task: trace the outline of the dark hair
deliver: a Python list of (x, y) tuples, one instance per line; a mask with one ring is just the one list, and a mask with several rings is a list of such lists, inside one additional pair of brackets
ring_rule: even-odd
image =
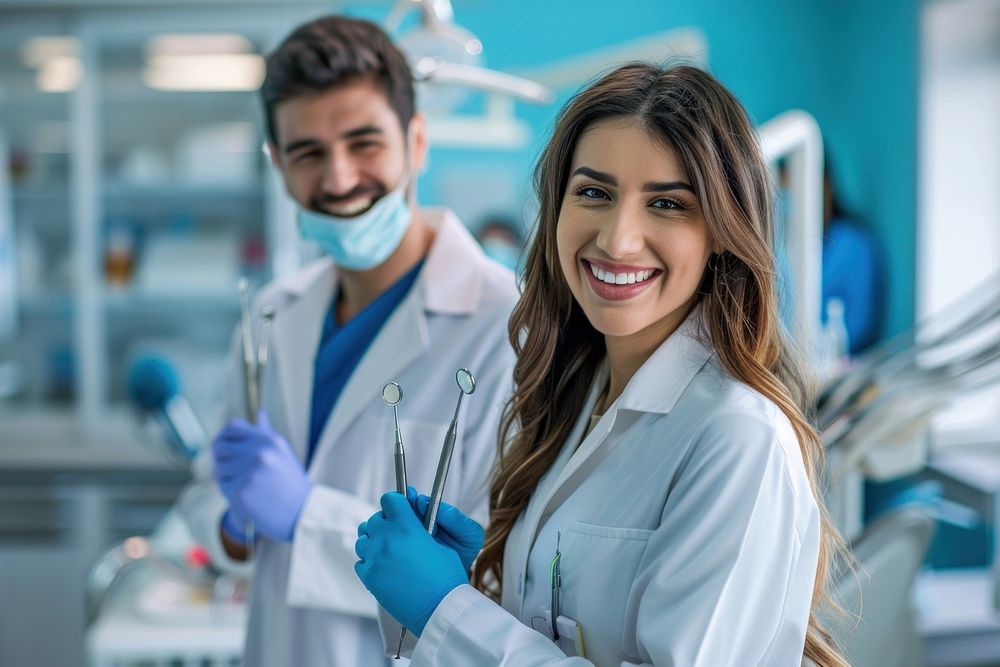
[(267, 135), (271, 142), (278, 143), (274, 119), (275, 106), (293, 97), (316, 95), (335, 87), (367, 79), (382, 88), (405, 133), (415, 108), (412, 74), (405, 57), (380, 27), (368, 21), (335, 15), (319, 18), (298, 27), (267, 57), (266, 74), (260, 90), (264, 111)]

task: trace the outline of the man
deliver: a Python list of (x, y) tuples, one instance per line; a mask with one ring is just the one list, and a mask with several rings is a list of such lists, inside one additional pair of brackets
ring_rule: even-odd
[[(512, 273), (485, 258), (472, 237), (450, 211), (417, 209), (414, 180), (427, 159), (425, 119), (415, 111), (411, 73), (403, 56), (375, 24), (339, 16), (319, 19), (298, 28), (269, 56), (262, 91), (271, 157), (297, 207), (301, 235), (318, 243), (327, 256), (264, 288), (255, 301), (255, 314), (265, 306), (275, 307), (258, 423), (245, 421), (241, 374), (229, 384), (230, 420), (212, 443), (213, 478), (193, 483), (180, 502), (197, 539), (206, 545), (220, 569), (239, 570), (254, 565), (245, 665), (352, 667), (382, 664), (387, 660), (375, 619), (377, 606), (354, 574), (356, 528), (376, 510), (381, 494), (394, 489), (392, 409), (380, 399), (383, 385), (396, 380), (405, 392), (398, 408), (410, 484), (425, 492), (430, 489), (442, 443), (457, 402), (456, 370), (465, 366), (477, 376), (476, 392), (465, 400), (445, 499), (484, 521), (486, 494), (502, 405), (508, 393), (513, 356), (506, 341), (506, 322), (517, 295)], [(242, 355), (237, 338), (232, 355), (238, 369)]]

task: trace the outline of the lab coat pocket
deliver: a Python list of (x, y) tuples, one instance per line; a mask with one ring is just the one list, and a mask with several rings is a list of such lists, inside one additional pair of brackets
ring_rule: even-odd
[(575, 521), (568, 524), (561, 536), (561, 613), (577, 621), (581, 626), (588, 657), (597, 664), (619, 664), (622, 655), (634, 653), (634, 638), (623, 637), (626, 626), (627, 602), (635, 575), (653, 530), (604, 526)]

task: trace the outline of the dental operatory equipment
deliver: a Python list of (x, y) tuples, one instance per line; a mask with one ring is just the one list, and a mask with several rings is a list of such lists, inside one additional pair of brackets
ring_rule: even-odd
[[(953, 306), (882, 345), (860, 359), (855, 367), (824, 389), (817, 404), (817, 422), (827, 447), (835, 452), (834, 477), (866, 462), (875, 447), (906, 444), (927, 431), (934, 416), (949, 406), (958, 396), (1000, 384), (1000, 277), (999, 273)], [(880, 470), (868, 470), (870, 477), (883, 478), (911, 472), (900, 467), (907, 461), (898, 456), (898, 465)], [(913, 468), (923, 464), (911, 456)]]
[(194, 409), (181, 392), (180, 381), (176, 370), (165, 358), (155, 355), (146, 355), (135, 360), (130, 369), (125, 383), (129, 400), (141, 414), (153, 417), (162, 428), (172, 459), (186, 467), (208, 443), (208, 436)]
[(395, 476), (397, 491), (405, 496), (407, 492), (407, 484), (405, 455), (398, 418), (397, 404), (401, 401), (403, 393), (399, 384), (395, 382), (390, 382), (383, 387), (382, 395), (385, 402), (393, 408), (395, 444), (394, 449)]
[(243, 357), (243, 374), (247, 420), (252, 423), (256, 422), (258, 404), (256, 362), (254, 356), (254, 349), (251, 325), (249, 290), (249, 281), (243, 276), (238, 283), (241, 314), (240, 326)]
[(402, 23), (406, 14), (413, 8), (419, 8), (421, 15), (419, 26), (400, 36), (399, 43), (410, 60), (415, 80), (419, 83), (445, 84), (503, 94), (531, 103), (543, 105), (551, 104), (555, 98), (554, 92), (547, 87), (525, 78), (485, 68), (480, 65), (483, 44), (475, 35), (455, 24), (454, 13), (450, 0), (403, 0), (395, 5), (384, 23), (388, 31), (395, 32)]
[(259, 407), (262, 396), (262, 391), (263, 381), (268, 361), (270, 333), (270, 329), (275, 313), (275, 308), (271, 305), (265, 305), (261, 311), (261, 333), (260, 340), (257, 351), (256, 370), (255, 376), (256, 380), (256, 387), (255, 391)]
[(241, 315), (240, 328), (243, 356), (243, 373), (247, 419), (251, 423), (256, 423), (257, 416), (261, 401), (263, 380), (268, 361), (270, 329), (275, 313), (274, 307), (268, 304), (261, 309), (260, 322), (260, 342), (255, 348), (253, 336), (250, 310), (249, 281), (244, 277), (238, 281)]
[[(456, 381), (460, 389), (460, 393), (453, 417), (445, 437), (433, 485), (429, 503), (424, 519), (424, 525), (428, 533), (433, 535), (436, 524), (437, 516), (440, 507), (457, 437), (457, 427), (460, 410), (464, 396), (473, 394), (475, 387), (475, 379), (472, 373), (466, 368), (461, 368), (456, 373)], [(399, 659), (407, 628), (403, 627), (401, 631), (395, 659)], [(402, 492), (405, 496), (405, 485)]]

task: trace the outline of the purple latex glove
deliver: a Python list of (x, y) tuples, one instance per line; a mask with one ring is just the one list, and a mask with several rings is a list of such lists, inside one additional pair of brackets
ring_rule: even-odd
[(257, 533), (279, 541), (291, 541), (298, 518), (311, 486), (302, 464), (286, 440), (272, 428), (265, 413), (260, 411), (256, 425), (241, 419), (231, 419), (216, 437), (212, 444), (216, 481), (231, 506), (223, 521), (223, 529), (235, 538), (245, 540), (245, 535), (232, 534), (240, 520), (253, 522)]

